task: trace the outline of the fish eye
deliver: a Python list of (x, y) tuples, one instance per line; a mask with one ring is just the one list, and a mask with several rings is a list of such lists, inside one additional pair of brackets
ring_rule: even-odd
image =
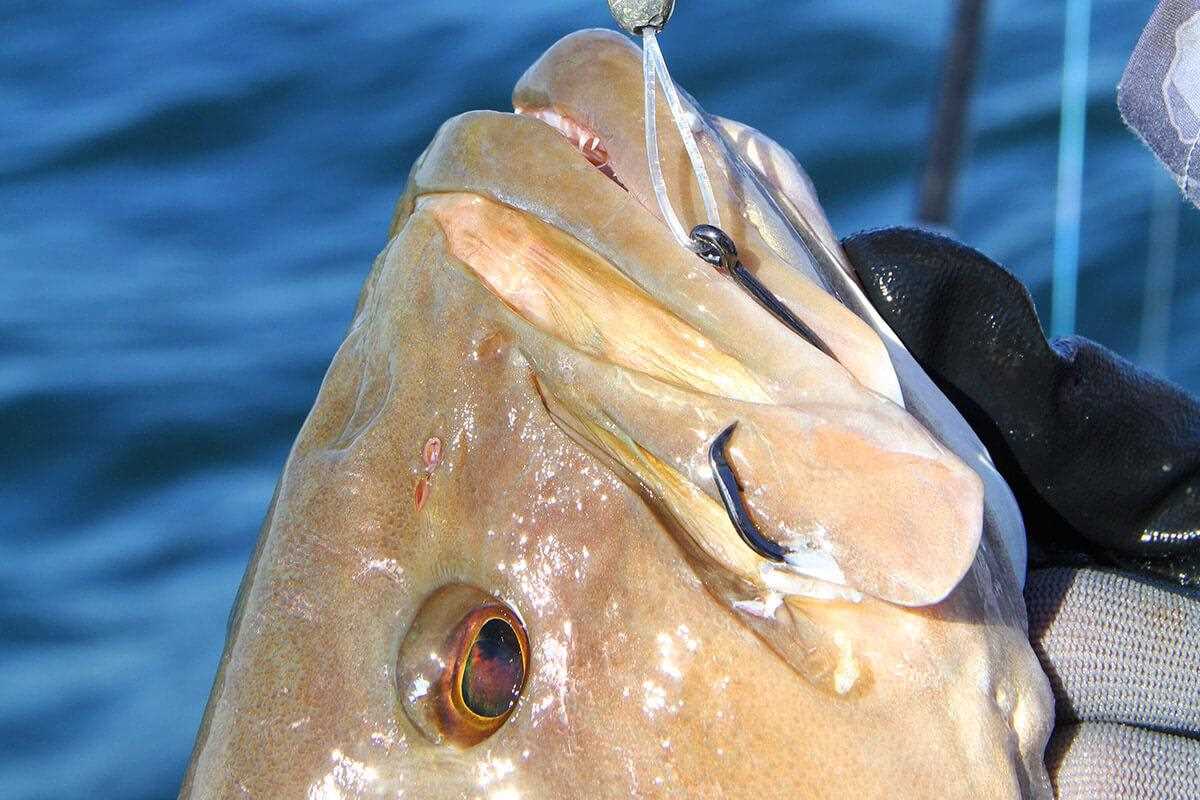
[(456, 683), (464, 706), (467, 711), (483, 719), (494, 719), (507, 715), (518, 699), (524, 682), (525, 668), (524, 649), (512, 624), (500, 617), (491, 617), (481, 626), (463, 663), (461, 677)]
[(399, 702), (407, 717), (424, 736), (436, 744), (450, 743), (465, 747), (473, 746), (495, 733), (513, 713), (524, 687), (529, 665), (528, 638), (522, 621), (506, 603), (479, 589), (465, 584), (449, 584), (433, 592), (422, 604), (401, 643), (397, 657), (396, 679)]

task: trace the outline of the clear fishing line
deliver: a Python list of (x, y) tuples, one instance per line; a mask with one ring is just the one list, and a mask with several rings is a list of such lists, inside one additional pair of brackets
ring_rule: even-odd
[(1059, 142), (1051, 305), (1051, 336), (1062, 336), (1074, 333), (1079, 275), (1080, 226), (1086, 118), (1091, 0), (1068, 0), (1066, 7)]
[(693, 133), (689, 115), (683, 108), (658, 44), (656, 29), (646, 26), (641, 32), (643, 44), (644, 105), (646, 147), (651, 181), (660, 210), (673, 235), (683, 247), (695, 251), (700, 248), (674, 210), (668, 195), (659, 152), (656, 116), (656, 83), (660, 83), (674, 122), (689, 157), (702, 197), (708, 224), (720, 228), (720, 218), (715, 198), (704, 162)]

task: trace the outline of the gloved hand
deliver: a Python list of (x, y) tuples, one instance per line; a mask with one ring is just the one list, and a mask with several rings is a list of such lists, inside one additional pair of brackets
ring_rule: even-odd
[(1031, 639), (1056, 695), (1056, 727), (1046, 758), (1059, 799), (1200, 798), (1200, 401), (1177, 388), (1142, 371), (1105, 348), (1077, 336), (1046, 342), (1028, 292), (1010, 273), (972, 249), (923, 230), (887, 229), (852, 236), (842, 244), (871, 302), (982, 439), (1020, 504), (1028, 532), (1031, 569), (1025, 586)]

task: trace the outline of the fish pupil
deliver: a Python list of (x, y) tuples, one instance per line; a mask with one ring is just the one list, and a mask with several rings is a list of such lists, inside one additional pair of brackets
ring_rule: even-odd
[(482, 626), (469, 651), (463, 671), (461, 685), (463, 702), (473, 713), (486, 718), (495, 718), (506, 714), (514, 705), (520, 693), (524, 679), (524, 668), (520, 643), (516, 633), (510, 624), (501, 619), (492, 618)]

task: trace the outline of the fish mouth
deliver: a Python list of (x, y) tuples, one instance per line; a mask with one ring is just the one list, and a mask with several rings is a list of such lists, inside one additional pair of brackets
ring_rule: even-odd
[[(806, 323), (834, 360), (865, 387), (904, 407), (904, 400), (885, 346), (869, 326), (841, 305), (848, 299), (865, 299), (819, 206), (812, 184), (791, 155), (767, 137), (739, 123), (708, 115), (680, 88), (683, 114), (702, 152), (720, 213), (719, 226), (735, 241), (742, 263)], [(625, 37), (607, 30), (588, 30), (567, 36), (544, 54), (519, 80), (511, 97), (516, 114), (541, 121), (566, 139), (592, 166), (635, 200), (639, 212), (666, 225), (649, 177), (644, 124), (643, 83), (640, 50)], [(658, 103), (660, 162), (668, 196), (686, 228), (710, 221), (682, 143), (660, 91)]]
[(587, 127), (581, 122), (572, 118), (564, 113), (549, 107), (524, 107), (514, 102), (514, 113), (540, 120), (556, 130), (573, 145), (594, 167), (624, 190), (629, 190), (616, 174), (607, 150), (599, 135)]
[[(828, 344), (828, 353), (790, 331), (733, 281), (675, 241), (661, 219), (649, 182), (642, 129), (640, 56), (628, 39), (606, 32), (585, 32), (561, 41), (527, 72), (514, 91), (515, 114), (473, 112), (447, 121), (415, 166), (392, 229), (427, 224), (456, 268), (482, 284), (508, 311), (535, 388), (557, 426), (637, 489), (670, 529), (705, 586), (815, 684), (843, 695), (865, 685), (864, 672), (837, 634), (837, 620), (863, 602), (923, 607), (944, 600), (971, 566), (980, 539), (982, 494), (978, 477), (906, 413), (895, 374), (879, 336), (840, 302), (840, 269), (812, 256), (828, 227), (792, 160), (773, 157), (773, 176), (760, 169), (769, 140), (693, 110), (693, 122), (720, 202), (723, 228), (736, 239), (743, 263)], [(764, 558), (739, 537), (721, 503), (709, 458), (709, 443), (733, 422), (738, 425), (727, 454), (758, 528), (793, 554), (782, 564)], [(673, 203), (685, 221), (705, 221), (681, 143), (663, 130), (663, 166)], [(770, 199), (761, 187), (765, 177), (783, 200)]]

